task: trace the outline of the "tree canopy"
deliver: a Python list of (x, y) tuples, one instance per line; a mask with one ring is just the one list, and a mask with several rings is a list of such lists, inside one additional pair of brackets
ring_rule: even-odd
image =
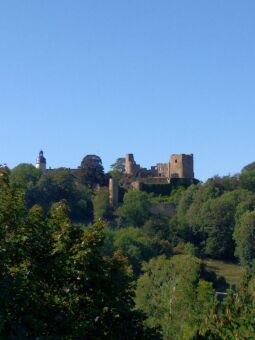
[(101, 251), (104, 240), (104, 225), (100, 223), (95, 224), (84, 230), (78, 227), (74, 227), (68, 217), (68, 208), (64, 200), (53, 204), (48, 215), (45, 215), (43, 209), (39, 206), (35, 206), (26, 214), (24, 203), (24, 195), (19, 191), (14, 190), (10, 187), (8, 179), (8, 171), (1, 169), (0, 184), (0, 260), (1, 276), (0, 280), (1, 290), (1, 306), (0, 311), (1, 323), (0, 336), (5, 339), (23, 338), (33, 339), (37, 338), (44, 339), (108, 339), (112, 338), (137, 339), (154, 338), (154, 331), (144, 328), (142, 314), (134, 310), (134, 289), (132, 272), (125, 257), (118, 250), (111, 256), (102, 256)]
[(86, 155), (81, 162), (81, 166), (80, 179), (82, 183), (87, 185), (91, 187), (95, 187), (98, 183), (100, 185), (104, 184), (105, 180), (104, 169), (102, 163), (102, 161), (100, 157), (96, 155)]
[[(29, 164), (21, 164), (10, 171), (7, 167), (0, 167), (0, 284), (1, 288), (0, 307), (0, 338), (7, 339), (160, 339), (251, 339), (255, 337), (254, 313), (255, 299), (255, 199), (254, 163), (245, 167), (241, 173), (233, 176), (215, 176), (204, 183), (191, 182), (183, 186), (175, 180), (173, 190), (147, 190), (157, 184), (141, 185), (139, 190), (133, 188), (130, 177), (123, 175), (123, 159), (117, 159), (112, 172), (105, 175), (100, 157), (88, 154), (83, 160), (80, 169), (50, 169), (43, 173)], [(119, 201), (118, 207), (111, 206), (109, 201), (108, 176), (120, 178)], [(166, 216), (159, 207), (163, 207), (171, 205), (171, 213)], [(245, 273), (242, 284), (240, 279), (241, 273)]]
[(150, 210), (150, 206), (151, 202), (150, 199), (150, 195), (144, 192), (139, 191), (135, 190), (131, 190), (124, 195), (124, 204), (118, 209), (118, 213), (119, 217), (123, 220), (123, 222), (130, 226), (142, 226), (145, 222), (151, 215)]

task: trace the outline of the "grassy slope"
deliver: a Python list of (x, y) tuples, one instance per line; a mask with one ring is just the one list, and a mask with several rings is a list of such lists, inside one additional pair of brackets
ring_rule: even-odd
[(244, 271), (243, 267), (239, 265), (227, 262), (220, 261), (216, 260), (208, 259), (204, 261), (209, 269), (215, 272), (218, 278), (219, 277), (221, 276), (225, 278), (225, 279), (229, 285), (234, 285), (238, 286), (239, 285), (242, 274)]

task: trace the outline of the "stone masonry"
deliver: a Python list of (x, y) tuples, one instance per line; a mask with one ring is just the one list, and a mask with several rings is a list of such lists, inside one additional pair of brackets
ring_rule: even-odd
[(169, 177), (172, 178), (194, 178), (193, 161), (193, 154), (173, 154), (170, 159), (169, 166)]

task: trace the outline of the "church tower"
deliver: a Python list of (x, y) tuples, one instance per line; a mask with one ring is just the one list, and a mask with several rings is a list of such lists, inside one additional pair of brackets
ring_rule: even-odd
[(42, 149), (39, 153), (39, 155), (36, 160), (36, 168), (41, 170), (43, 174), (44, 173), (46, 172), (46, 159), (43, 154), (43, 153)]

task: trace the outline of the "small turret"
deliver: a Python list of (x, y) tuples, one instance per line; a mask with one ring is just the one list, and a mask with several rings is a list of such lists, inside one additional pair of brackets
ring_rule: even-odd
[(44, 174), (46, 171), (46, 159), (43, 154), (43, 153), (42, 149), (39, 153), (39, 155), (36, 160), (36, 168), (40, 169)]

